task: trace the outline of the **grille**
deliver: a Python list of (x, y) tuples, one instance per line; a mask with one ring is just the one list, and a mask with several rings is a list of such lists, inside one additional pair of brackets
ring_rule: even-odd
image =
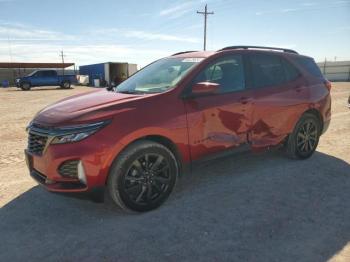
[(47, 136), (39, 135), (33, 133), (29, 133), (28, 144), (28, 151), (31, 153), (38, 155), (42, 155), (43, 151), (45, 148), (47, 140), (48, 139)]
[(78, 178), (78, 167), (79, 161), (77, 160), (75, 161), (67, 161), (62, 164), (61, 165), (58, 170), (59, 174), (64, 177), (71, 178)]

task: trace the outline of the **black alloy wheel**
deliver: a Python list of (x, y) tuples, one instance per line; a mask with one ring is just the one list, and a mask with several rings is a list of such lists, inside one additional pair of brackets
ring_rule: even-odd
[(307, 120), (300, 126), (297, 135), (297, 149), (301, 155), (302, 154), (306, 153), (307, 154), (315, 150), (316, 144), (317, 146), (318, 136), (318, 129), (316, 125), (313, 120)]
[(150, 211), (160, 206), (169, 196), (175, 186), (178, 174), (178, 165), (173, 153), (166, 147), (158, 143), (146, 140), (138, 141), (131, 145), (118, 156), (111, 169), (107, 184), (109, 189), (109, 194), (114, 202), (124, 209), (141, 212)]
[(145, 205), (150, 204), (158, 199), (163, 197), (167, 190), (171, 181), (170, 171), (170, 167), (168, 162), (162, 155), (158, 154), (148, 154), (146, 153), (134, 161), (125, 175), (123, 181), (123, 186), (124, 192), (130, 200), (136, 204)]
[(315, 151), (318, 145), (319, 139), (321, 132), (321, 124), (319, 119), (314, 114), (306, 113), (300, 119), (296, 125), (293, 132), (289, 136), (287, 142), (287, 151), (288, 155), (292, 158), (306, 159), (310, 157)]

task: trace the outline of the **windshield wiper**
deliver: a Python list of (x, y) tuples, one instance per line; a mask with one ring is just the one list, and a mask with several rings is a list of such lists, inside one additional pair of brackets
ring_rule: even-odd
[(135, 91), (127, 91), (129, 90), (123, 91), (117, 91), (119, 90), (115, 91), (118, 93), (127, 94), (145, 94), (145, 92)]

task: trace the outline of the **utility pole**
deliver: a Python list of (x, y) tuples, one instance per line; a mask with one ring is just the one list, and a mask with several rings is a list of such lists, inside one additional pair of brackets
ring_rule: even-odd
[(206, 51), (206, 46), (207, 30), (207, 19), (208, 15), (212, 15), (215, 13), (213, 12), (208, 12), (207, 5), (206, 3), (205, 7), (205, 11), (204, 12), (202, 11), (197, 11), (197, 14), (201, 14), (204, 15), (204, 51)]
[(60, 56), (62, 60), (62, 70), (64, 76), (64, 63), (65, 65), (64, 58), (65, 56), (63, 50), (60, 52)]

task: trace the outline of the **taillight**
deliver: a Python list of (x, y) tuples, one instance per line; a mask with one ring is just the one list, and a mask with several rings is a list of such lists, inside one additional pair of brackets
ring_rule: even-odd
[(325, 79), (324, 83), (328, 90), (331, 91), (332, 85), (330, 81), (326, 80)]

